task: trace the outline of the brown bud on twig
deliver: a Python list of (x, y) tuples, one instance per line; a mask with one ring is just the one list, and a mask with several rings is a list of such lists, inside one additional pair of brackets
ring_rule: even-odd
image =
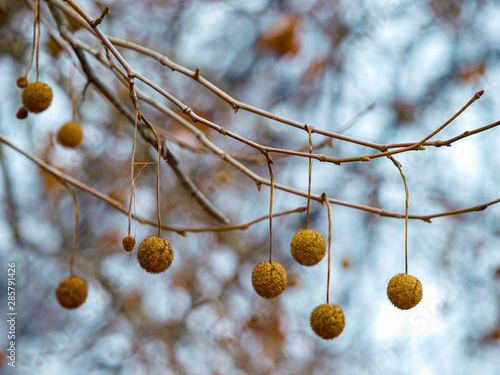
[(110, 13), (110, 9), (107, 5), (103, 10), (101, 15), (96, 19), (90, 22), (90, 26), (93, 28), (94, 28), (100, 24), (101, 24), (105, 16)]

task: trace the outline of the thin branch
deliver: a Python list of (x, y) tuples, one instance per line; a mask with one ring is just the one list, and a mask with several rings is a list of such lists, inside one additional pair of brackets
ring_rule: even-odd
[[(311, 127), (311, 132), (377, 149), (382, 152), (373, 154), (347, 158), (332, 158), (325, 155), (314, 154), (264, 146), (236, 134), (198, 115), (189, 107), (162, 88), (147, 78), (135, 72), (128, 64), (124, 65), (121, 59), (123, 59), (115, 49), (108, 47), (111, 43), (134, 50), (157, 59), (161, 63), (192, 78), (201, 83), (217, 95), (231, 104), (235, 110), (241, 108), (262, 116), (290, 125), (303, 130), (306, 125), (271, 113), (237, 101), (226, 93), (202, 77), (199, 69), (192, 71), (174, 63), (167, 57), (147, 48), (134, 43), (106, 36), (99, 31), (98, 36), (117, 58), (125, 69), (130, 81), (137, 78), (158, 92), (191, 117), (193, 122), (200, 122), (224, 135), (231, 137), (258, 150), (262, 153), (282, 153), (302, 157), (314, 158), (323, 162), (329, 162), (339, 165), (343, 163), (358, 162), (366, 162), (372, 159), (397, 154), (403, 152), (422, 149), (422, 144), (440, 131), (455, 119), (470, 105), (482, 95), (482, 91), (476, 93), (472, 99), (466, 105), (444, 124), (420, 141), (398, 150), (387, 151), (388, 146), (358, 140), (335, 133), (321, 130)], [(82, 8), (78, 7), (77, 12), (89, 22), (90, 18)], [(62, 9), (67, 13), (72, 10)], [(57, 0), (49, 0), (57, 4)], [(67, 0), (72, 4), (74, 0)]]
[[(135, 123), (135, 117), (114, 95), (112, 91), (107, 88), (98, 77), (88, 63), (86, 58), (81, 49), (81, 43), (74, 37), (65, 21), (59, 15), (58, 10), (50, 5), (59, 3), (49, 0), (49, 6), (59, 26), (61, 34), (68, 40), (73, 47), (78, 59), (87, 78), (109, 102), (133, 124)], [(206, 213), (220, 222), (228, 223), (228, 218), (216, 208), (196, 186), (191, 180), (179, 167), (177, 160), (170, 150), (164, 147), (163, 157), (174, 172), (182, 186), (188, 190), (193, 197), (201, 206)], [(147, 129), (142, 123), (139, 130), (143, 139), (158, 149), (157, 141)]]
[[(419, 145), (418, 149), (422, 149), (423, 145), (427, 145), (426, 138), (421, 141), (416, 143), (411, 143), (401, 149), (372, 155), (366, 155), (361, 157), (340, 159), (328, 158), (323, 155), (318, 155), (288, 150), (284, 150), (290, 155), (309, 157), (313, 157), (323, 161), (333, 162), (339, 164), (344, 162), (361, 161), (368, 161), (372, 158), (386, 156), (415, 149), (415, 147)], [(243, 166), (236, 160), (212, 143), (199, 131), (195, 133), (200, 141), (208, 147), (213, 152), (217, 154), (224, 160), (234, 166), (254, 180), (258, 186), (265, 184), (269, 185), (270, 181), (263, 179), (247, 168)], [(382, 209), (340, 201), (329, 198), (331, 203), (363, 210), (385, 216), (402, 218), (402, 214), (390, 213)], [(275, 184), (276, 188), (295, 194), (308, 197), (305, 193), (287, 186)], [(478, 98), (473, 98), (468, 104), (453, 117), (430, 135), (433, 136), (448, 124), (462, 112), (469, 105)], [(164, 113), (170, 112), (171, 117), (175, 117), (172, 110), (165, 107), (154, 101), (149, 101), (149, 103)], [(209, 122), (194, 114), (190, 108), (186, 106), (182, 109), (189, 114), (194, 121), (199, 121), (204, 123)], [(134, 45), (133, 43), (125, 42), (147, 52), (151, 52), (156, 59), (160, 55), (159, 61), (163, 59), (162, 63), (166, 61), (163, 56), (153, 51), (148, 50), (141, 46)], [(427, 221), (436, 216), (430, 215), (423, 216), (413, 215), (407, 215), (411, 219), (419, 219)], [(281, 152), (283, 150), (266, 147), (262, 147), (259, 151), (263, 152)], [(488, 129), (499, 124), (499, 122), (484, 127), (470, 133), (471, 135)], [(227, 130), (212, 123), (222, 134), (227, 134)], [(193, 77), (200, 80), (204, 80), (199, 71), (196, 71)], [(98, 56), (98, 53), (93, 53), (99, 60), (105, 64), (102, 56)], [(390, 147), (382, 144), (382, 147), (374, 147), (374, 148), (386, 150)], [(49, 2), (61, 6), (57, 0), (49, 0)], [(320, 201), (320, 197), (312, 194), (311, 198)], [(455, 139), (460, 139), (469, 135), (465, 133)], [(439, 140), (431, 143), (439, 147)], [(62, 10), (67, 12), (67, 8)], [(182, 124), (186, 127), (186, 122)], [(476, 93), (475, 97), (480, 94)], [(304, 124), (300, 124), (302, 128)], [(111, 38), (110, 40), (117, 41)]]
[[(0, 142), (8, 146), (29, 159), (35, 163), (40, 167), (58, 179), (78, 188), (105, 202), (126, 215), (128, 215), (128, 210), (120, 202), (68, 175), (60, 171), (56, 168), (37, 157), (29, 153), (14, 145), (0, 133)], [(243, 224), (212, 227), (189, 228), (187, 227), (175, 227), (162, 224), (162, 229), (172, 231), (184, 236), (189, 232), (197, 233), (204, 232), (217, 232), (237, 230), (246, 230), (251, 226), (261, 221), (268, 219), (268, 214), (259, 218)], [(273, 217), (283, 216), (294, 213), (301, 213), (305, 211), (305, 207), (300, 207), (293, 209), (284, 211), (279, 213), (273, 214)], [(146, 224), (157, 227), (157, 222), (143, 218), (132, 213), (133, 218), (142, 224)]]

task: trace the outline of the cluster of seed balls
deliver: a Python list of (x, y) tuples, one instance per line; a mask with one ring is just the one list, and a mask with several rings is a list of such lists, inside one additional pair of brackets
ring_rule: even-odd
[[(264, 298), (275, 298), (284, 292), (288, 281), (285, 268), (279, 263), (274, 261), (265, 261), (256, 265), (252, 273), (252, 284), (257, 294)], [(290, 248), (291, 254), (295, 261), (304, 266), (310, 267), (318, 264), (323, 258), (326, 252), (326, 244), (324, 239), (317, 231), (306, 229), (298, 232), (294, 235), (291, 241)], [(344, 328), (345, 324), (344, 314), (339, 306), (331, 304), (323, 304), (316, 307), (312, 312), (310, 318), (310, 325), (314, 332), (320, 337), (327, 340), (332, 339), (340, 335)]]
[[(154, 274), (162, 273), (169, 268), (173, 261), (174, 256), (174, 252), (172, 247), (168, 240), (158, 236), (149, 236), (142, 241), (138, 247), (137, 258), (140, 265), (147, 272)], [(130, 235), (123, 238), (122, 243), (124, 250), (130, 252), (134, 249), (136, 241), (134, 237)]]
[[(140, 243), (137, 255), (138, 261), (142, 268), (150, 273), (157, 274), (163, 272), (171, 266), (174, 255), (173, 249), (167, 240), (157, 236), (149, 236)], [(75, 309), (82, 305), (86, 300), (88, 288), (84, 279), (78, 276), (69, 276), (61, 281), (56, 291), (56, 297), (61, 306), (67, 309)], [(124, 249), (129, 252), (132, 251), (135, 245), (135, 238), (131, 236), (127, 236), (123, 240)]]
[[(52, 101), (53, 97), (52, 90), (49, 85), (41, 82), (28, 83), (28, 79), (24, 76), (18, 78), (16, 83), (18, 87), (23, 88), (22, 97), (23, 106), (18, 111), (16, 115), (18, 119), (23, 119), (27, 118), (29, 112), (37, 114), (47, 110)], [(78, 147), (82, 141), (83, 137), (83, 133), (81, 125), (75, 121), (69, 121), (62, 125), (58, 131), (56, 137), (58, 143), (65, 147), (72, 148)]]
[[(256, 265), (252, 273), (252, 284), (257, 294), (264, 298), (275, 298), (284, 292), (287, 284), (287, 276), (285, 268), (279, 263), (274, 261), (265, 261)], [(326, 252), (326, 244), (324, 239), (317, 231), (306, 229), (296, 233), (291, 240), (290, 249), (292, 257), (301, 265), (309, 267), (316, 265), (322, 260)], [(327, 340), (333, 339), (341, 334), (345, 326), (345, 319), (342, 309), (337, 305), (326, 303), (315, 307), (310, 316), (310, 325), (313, 331), (321, 338)], [(420, 281), (412, 275), (402, 273), (395, 276), (390, 280), (387, 290), (387, 294), (391, 302), (397, 307), (403, 310), (411, 309), (419, 303), (422, 297), (422, 287)]]

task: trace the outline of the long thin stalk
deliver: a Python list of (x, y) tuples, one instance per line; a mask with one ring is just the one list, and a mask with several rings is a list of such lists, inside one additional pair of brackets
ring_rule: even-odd
[(323, 192), (322, 196), (323, 200), (326, 204), (328, 212), (329, 231), (328, 232), (328, 261), (327, 282), (326, 302), (328, 305), (329, 301), (330, 284), (331, 264), (331, 248), (332, 226), (332, 211), (330, 203), (325, 192)]
[[(310, 204), (311, 198), (311, 194), (312, 172), (312, 158), (309, 158), (309, 163), (308, 182), (308, 186), (307, 203), (306, 224), (306, 229), (309, 229)], [(307, 127), (309, 143), (309, 153), (312, 154), (313, 147), (312, 143), (312, 139), (311, 128)]]
[(273, 228), (272, 223), (273, 209), (274, 187), (274, 178), (272, 166), (273, 162), (269, 155), (265, 154), (268, 162), (268, 166), (271, 184), (270, 182), (270, 194), (269, 217), (269, 225), (270, 239), (269, 260), (270, 264), (272, 262), (273, 240)]
[(73, 245), (70, 264), (70, 276), (74, 276), (74, 269), (76, 254), (77, 243), (78, 233), (78, 228), (79, 212), (77, 199), (73, 188), (69, 185), (63, 180), (59, 179), (59, 180), (66, 188), (71, 194), (73, 199), (74, 207), (74, 222), (75, 220), (74, 226)]

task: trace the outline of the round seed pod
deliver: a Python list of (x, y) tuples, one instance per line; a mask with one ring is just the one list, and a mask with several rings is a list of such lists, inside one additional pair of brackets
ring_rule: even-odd
[(340, 335), (345, 327), (345, 318), (342, 309), (336, 305), (327, 303), (317, 306), (312, 312), (310, 318), (310, 324), (313, 331), (320, 337), (326, 340), (330, 340)]
[(268, 261), (263, 261), (255, 266), (252, 273), (252, 284), (257, 294), (264, 298), (274, 298), (282, 294), (286, 287), (288, 281), (285, 268), (279, 263), (274, 261), (272, 263)]
[(170, 244), (167, 240), (157, 236), (149, 236), (141, 242), (138, 248), (137, 257), (139, 263), (145, 271), (155, 274), (163, 272), (170, 267), (173, 260), (174, 254), (173, 250)]
[(22, 95), (22, 101), (27, 111), (34, 113), (38, 113), (42, 112), (47, 109), (50, 105), (52, 100), (52, 90), (47, 84), (39, 82), (35, 82), (27, 85), (24, 89)]
[(28, 117), (28, 113), (26, 109), (24, 107), (20, 107), (17, 112), (16, 115), (16, 116), (18, 119), (23, 120), (27, 118)]
[(57, 142), (63, 146), (71, 148), (76, 148), (81, 142), (83, 138), (83, 133), (81, 125), (75, 121), (70, 121), (63, 124), (57, 133)]
[(319, 263), (324, 257), (326, 250), (326, 244), (324, 238), (317, 231), (306, 229), (298, 232), (294, 235), (291, 241), (290, 248), (292, 256), (299, 264), (306, 266), (313, 266)]
[(24, 88), (28, 85), (28, 81), (26, 76), (21, 76), (23, 77), (19, 77), (16, 81), (16, 85), (20, 88)]
[(62, 280), (59, 285), (56, 291), (56, 295), (57, 299), (62, 307), (68, 309), (73, 309), (77, 308), (84, 303), (86, 299), (88, 290), (86, 281), (82, 278), (77, 276), (71, 276)]
[(134, 249), (136, 241), (134, 237), (129, 235), (125, 237), (124, 237), (122, 241), (122, 244), (125, 251), (130, 252)]
[(401, 273), (394, 276), (390, 281), (387, 288), (387, 294), (390, 301), (399, 309), (406, 310), (410, 309), (417, 305), (421, 300), (423, 295), (422, 286), (419, 280), (413, 276), (405, 273)]

